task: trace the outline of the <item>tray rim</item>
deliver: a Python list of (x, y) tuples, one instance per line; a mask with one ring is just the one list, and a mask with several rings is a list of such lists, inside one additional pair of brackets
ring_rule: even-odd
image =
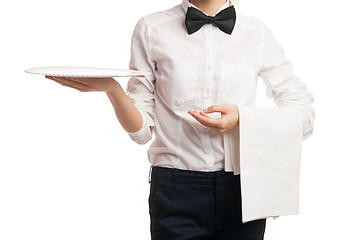
[[(143, 71), (128, 69), (117, 69), (113, 68), (97, 67), (74, 66), (43, 66), (41, 67), (37, 67), (27, 68), (25, 71), (26, 73), (40, 75), (54, 76), (67, 77), (119, 77), (126, 77), (139, 76), (143, 76), (152, 74), (151, 72), (147, 72)], [(77, 68), (90, 69), (88, 68), (100, 69), (112, 71), (127, 71), (130, 73), (118, 74), (70, 74), (62, 73), (64, 74), (52, 73), (47, 73), (33, 72), (31, 71), (36, 71), (36, 69), (40, 69), (43, 68)]]

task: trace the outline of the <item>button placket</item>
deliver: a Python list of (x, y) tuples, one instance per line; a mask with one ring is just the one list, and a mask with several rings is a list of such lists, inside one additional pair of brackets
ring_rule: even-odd
[(212, 40), (212, 25), (208, 24), (206, 25), (205, 26), (205, 64), (206, 62), (205, 69), (205, 73), (204, 90), (204, 94), (203, 92), (204, 98), (203, 107), (205, 108), (209, 106), (210, 104), (211, 83), (213, 80), (213, 61)]
[[(211, 90), (213, 78), (214, 78), (213, 73), (213, 65), (214, 59), (213, 61), (212, 40), (212, 24), (206, 24), (205, 27), (205, 73), (203, 99), (204, 108), (210, 106), (211, 100)], [(202, 141), (204, 148), (206, 162), (208, 169), (214, 169), (214, 158), (210, 140), (209, 131), (210, 130), (208, 127), (204, 127), (202, 135)]]
[(215, 164), (214, 161), (214, 156), (209, 136), (209, 129), (208, 127), (204, 127), (203, 132), (201, 135), (201, 139), (203, 146), (204, 150), (204, 154), (207, 168), (209, 169), (213, 169)]

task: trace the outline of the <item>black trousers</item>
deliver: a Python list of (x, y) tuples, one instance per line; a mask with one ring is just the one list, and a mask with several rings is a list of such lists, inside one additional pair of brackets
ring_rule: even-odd
[(151, 166), (150, 179), (150, 192), (148, 200), (149, 206), (151, 239), (154, 240), (219, 240), (263, 240), (265, 231), (266, 219), (259, 219), (244, 223), (242, 223), (240, 180), (240, 175), (234, 175), (233, 172), (226, 172), (223, 170), (211, 172), (194, 171), (163, 167)]

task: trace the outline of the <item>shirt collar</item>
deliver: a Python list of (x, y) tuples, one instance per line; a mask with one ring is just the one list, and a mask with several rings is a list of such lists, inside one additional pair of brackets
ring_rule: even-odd
[[(188, 7), (192, 7), (196, 8), (201, 11), (200, 9), (193, 4), (188, 1), (190, 0), (182, 0), (181, 5), (185, 12), (187, 12)], [(214, 16), (219, 12), (224, 9), (230, 6), (229, 1), (230, 0), (227, 0), (226, 3), (221, 6), (212, 16)], [(206, 16), (207, 14), (203, 12)]]

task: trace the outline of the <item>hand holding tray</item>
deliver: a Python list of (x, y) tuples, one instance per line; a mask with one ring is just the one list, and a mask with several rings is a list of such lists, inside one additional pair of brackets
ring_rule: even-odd
[(121, 69), (103, 68), (90, 67), (68, 66), (49, 66), (47, 67), (39, 67), (27, 69), (24, 71), (27, 73), (43, 75), (47, 78), (55, 81), (64, 86), (70, 87), (78, 90), (82, 92), (97, 91), (102, 91), (107, 93), (111, 93), (120, 84), (115, 84), (115, 82), (119, 82), (113, 77), (122, 77), (143, 76), (152, 73), (134, 70)]

